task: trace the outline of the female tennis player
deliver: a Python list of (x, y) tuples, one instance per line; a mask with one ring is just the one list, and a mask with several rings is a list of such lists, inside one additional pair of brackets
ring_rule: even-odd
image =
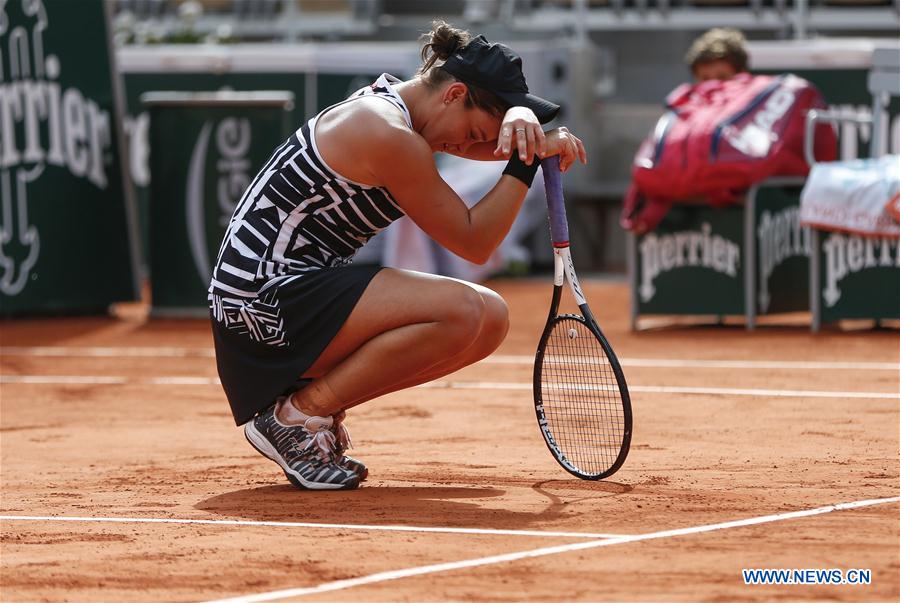
[[(386, 394), (433, 380), (484, 358), (498, 347), (508, 331), (507, 305), (498, 294), (480, 285), (409, 271), (349, 265), (355, 252), (378, 232), (405, 214), (444, 247), (468, 260), (483, 264), (508, 233), (543, 156), (559, 155), (563, 170), (586, 157), (582, 142), (562, 126), (545, 133), (540, 126), (554, 118), (560, 107), (529, 93), (518, 56), (508, 48), (436, 21), (422, 48), (423, 65), (415, 77), (405, 82), (384, 73), (376, 82), (310, 119), (274, 152), (241, 199), (230, 222), (216, 262), (209, 293), (218, 371), (237, 424), (245, 424), (245, 437), (260, 453), (279, 464), (293, 485), (310, 489), (351, 489), (368, 475), (364, 464), (344, 454), (350, 443), (343, 421), (346, 409)], [(439, 176), (433, 156), (437, 151), (477, 160), (509, 160), (497, 184), (471, 210)]]

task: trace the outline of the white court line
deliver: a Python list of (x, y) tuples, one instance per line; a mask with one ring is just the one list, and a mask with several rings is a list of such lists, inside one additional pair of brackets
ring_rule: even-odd
[(214, 377), (176, 376), (137, 378), (122, 376), (99, 376), (41, 375), (6, 375), (0, 374), (0, 384), (27, 384), (42, 385), (75, 384), (97, 385), (106, 384), (124, 385), (129, 384), (166, 386), (171, 385), (221, 385), (221, 381)]
[[(900, 370), (900, 362), (853, 361), (795, 361), (773, 360), (718, 360), (684, 359), (620, 358), (620, 363), (626, 367), (667, 368), (768, 369), (817, 370)], [(187, 357), (210, 358), (215, 356), (213, 348), (153, 347), (67, 347), (45, 346), (0, 346), (0, 356), (69, 357), (133, 357), (164, 358), (169, 357), (182, 358)], [(507, 355), (493, 354), (480, 363), (492, 364), (533, 365), (535, 356), (523, 355)]]
[[(723, 360), (636, 358), (620, 358), (620, 363), (625, 367), (667, 368), (710, 368), (733, 369), (781, 369), (804, 370), (900, 370), (900, 362), (885, 362), (863, 361), (858, 362), (844, 361), (794, 361), (772, 360)], [(523, 365), (534, 365), (535, 356), (515, 355), (491, 355), (480, 362), (485, 363)]]
[[(681, 386), (629, 385), (628, 390), (633, 393), (656, 393), (680, 395), (725, 395), (759, 397), (866, 399), (900, 399), (900, 392), (873, 392), (806, 390), (788, 390)], [(72, 384), (78, 385), (93, 384), (113, 384), (120, 385), (131, 384), (165, 386), (179, 385), (190, 386), (200, 386), (221, 385), (220, 379), (212, 377), (173, 376), (163, 377), (133, 378), (118, 376), (0, 375), (0, 384), (22, 384), (45, 385)], [(468, 389), (530, 391), (534, 386), (530, 383), (501, 382), (448, 381), (433, 381), (416, 387), (430, 389)], [(560, 389), (586, 390), (603, 389), (587, 386), (565, 386)]]
[(154, 377), (146, 379), (146, 383), (150, 385), (221, 385), (220, 378), (207, 377), (173, 376), (169, 377)]
[(13, 384), (55, 385), (62, 384), (87, 385), (121, 385), (129, 383), (131, 380), (125, 377), (119, 376), (84, 376), (56, 375), (0, 375), (0, 384), (8, 383)]
[[(698, 394), (748, 396), (759, 397), (809, 397), (832, 398), (894, 399), (900, 399), (900, 392), (858, 392), (807, 390), (788, 390), (702, 387), (686, 386), (652, 386), (628, 385), (628, 392), (679, 394), (699, 395)], [(456, 382), (434, 381), (418, 386), (422, 388), (451, 389), (521, 390), (532, 390), (533, 383), (487, 382)], [(602, 389), (608, 390), (611, 388), (584, 387), (569, 386), (560, 389), (575, 389), (579, 390)]]
[(207, 603), (254, 603), (278, 600), (352, 588), (359, 586), (416, 576), (515, 561), (525, 559), (640, 541), (667, 538), (808, 517), (838, 511), (883, 504), (900, 502), (900, 496), (891, 498), (873, 499), (832, 505), (806, 510), (705, 525), (616, 538), (549, 547), (453, 562), (436, 564), (378, 573), (357, 578), (334, 581), (311, 587), (289, 589), (216, 600)]
[(50, 346), (0, 346), (0, 356), (72, 357), (149, 357), (156, 358), (177, 357), (215, 357), (214, 348), (210, 347), (202, 348), (168, 347), (72, 347)]
[(63, 522), (132, 523), (173, 524), (190, 524), (236, 526), (295, 527), (323, 529), (429, 533), (483, 535), (499, 535), (541, 537), (601, 539), (610, 538), (620, 538), (626, 535), (618, 534), (519, 530), (409, 526), (386, 525), (345, 524), (241, 520), (219, 520), (160, 518), (96, 517), (62, 516), (40, 516), (0, 515), (0, 521), (38, 521)]

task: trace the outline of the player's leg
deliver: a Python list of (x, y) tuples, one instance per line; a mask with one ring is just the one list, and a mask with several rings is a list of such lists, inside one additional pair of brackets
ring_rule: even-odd
[(483, 358), (499, 346), (509, 326), (506, 305), (498, 295), (483, 287), (447, 278), (386, 268), (376, 275), (335, 338), (304, 376), (316, 378), (314, 383), (294, 395), (294, 404), (307, 414), (332, 415), (345, 408), (387, 393), (439, 377)]
[(424, 371), (392, 385), (382, 390), (370, 392), (362, 398), (350, 401), (343, 407), (346, 409), (387, 394), (434, 380), (477, 362), (494, 352), (503, 340), (508, 330), (508, 309), (505, 301), (495, 292), (485, 287), (471, 283), (463, 283), (479, 292), (485, 304), (488, 317), (483, 323), (482, 328), (474, 343), (454, 356), (449, 357)]
[[(495, 351), (508, 333), (508, 307), (500, 295), (484, 286), (448, 277), (438, 277), (442, 280), (450, 280), (475, 290), (480, 295), (484, 305), (484, 317), (481, 327), (472, 344), (449, 355), (435, 365), (420, 373), (413, 375), (398, 388), (408, 387), (434, 379), (479, 361)], [(328, 359), (324, 353), (314, 366), (307, 372), (307, 376), (313, 376), (313, 371), (317, 371), (318, 376), (325, 374), (337, 364), (333, 356)], [(366, 398), (370, 399), (389, 392), (381, 392)], [(365, 400), (355, 400), (357, 404)], [(344, 359), (345, 355), (337, 361)]]

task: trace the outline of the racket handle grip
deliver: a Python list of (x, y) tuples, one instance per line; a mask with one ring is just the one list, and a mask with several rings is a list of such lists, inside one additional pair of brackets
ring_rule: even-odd
[(562, 185), (562, 181), (558, 156), (552, 156), (542, 160), (541, 162), (548, 207), (551, 235), (554, 245), (559, 247), (568, 246), (569, 237)]

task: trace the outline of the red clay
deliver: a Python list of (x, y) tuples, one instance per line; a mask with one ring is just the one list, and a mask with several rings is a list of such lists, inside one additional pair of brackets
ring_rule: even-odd
[[(2, 322), (0, 437), (2, 441), (2, 515), (261, 520), (632, 534), (643, 534), (898, 495), (900, 436), (898, 399), (633, 393), (635, 434), (631, 453), (620, 473), (600, 483), (576, 481), (558, 467), (547, 452), (535, 424), (530, 390), (531, 364), (485, 362), (452, 375), (442, 381), (516, 383), (518, 389), (422, 388), (393, 394), (352, 411), (347, 421), (371, 477), (358, 492), (315, 493), (293, 490), (274, 464), (256, 455), (233, 424), (216, 376), (209, 329), (205, 321), (147, 320), (141, 307), (128, 307), (116, 317)], [(772, 523), (616, 545), (359, 586), (308, 597), (322, 601), (703, 600), (779, 599), (896, 600), (900, 597), (900, 504), (893, 503)], [(377, 532), (344, 528), (23, 521), (2, 520), (2, 601), (196, 601), (315, 585), (382, 572), (584, 541), (570, 537)], [(627, 290), (622, 283), (586, 283), (587, 296), (620, 358), (890, 362), (893, 370), (752, 369), (625, 367), (630, 385), (900, 393), (900, 339), (895, 331), (831, 331), (813, 336), (806, 327), (681, 327), (634, 333), (628, 329)], [(531, 356), (546, 317), (550, 285), (543, 280), (493, 283), (510, 303), (513, 329), (498, 355)], [(741, 568), (870, 568), (870, 586), (744, 586)], [(33, 346), (158, 348), (154, 357), (33, 356), (12, 348)], [(118, 377), (117, 383), (68, 385), (9, 382), (20, 375)], [(158, 377), (191, 377), (191, 384), (159, 384)]]

